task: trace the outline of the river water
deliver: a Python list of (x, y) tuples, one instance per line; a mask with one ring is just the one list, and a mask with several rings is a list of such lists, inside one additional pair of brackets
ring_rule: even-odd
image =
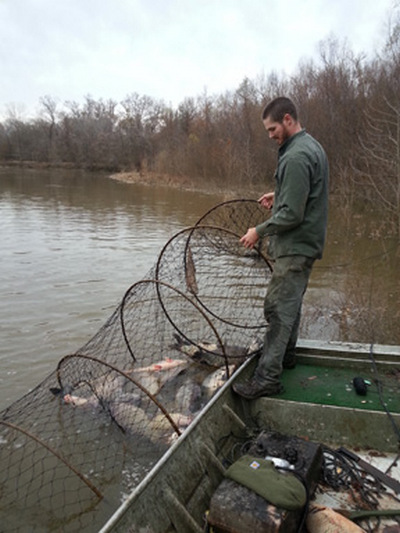
[(0, 172), (1, 251), (0, 262), (0, 409), (24, 394), (53, 370), (61, 357), (74, 352), (94, 335), (116, 308), (129, 286), (143, 278), (154, 264), (164, 244), (178, 231), (195, 223), (200, 216), (217, 202), (217, 198), (202, 194), (121, 183), (102, 175), (70, 171), (11, 170), (2, 168)]
[[(195, 223), (207, 210), (221, 201), (223, 197), (160, 187), (121, 183), (101, 174), (90, 174), (78, 171), (42, 170), (0, 168), (1, 255), (0, 262), (0, 410), (25, 394), (54, 370), (60, 358), (77, 350), (97, 332), (118, 305), (128, 287), (145, 276), (154, 265), (163, 246), (176, 232)], [(355, 213), (348, 218), (333, 201), (327, 249), (323, 260), (316, 265), (305, 300), (305, 318), (302, 325), (302, 336), (329, 340), (384, 341), (388, 344), (398, 343), (399, 319), (399, 259), (396, 244), (378, 234), (371, 215)], [(366, 332), (371, 332), (371, 322), (375, 329), (375, 338), (363, 338)]]

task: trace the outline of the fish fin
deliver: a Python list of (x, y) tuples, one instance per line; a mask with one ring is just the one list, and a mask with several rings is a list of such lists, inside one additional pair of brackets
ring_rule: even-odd
[(67, 385), (66, 387), (62, 388), (56, 387), (52, 387), (49, 389), (51, 393), (55, 396), (58, 396), (63, 397), (68, 394), (71, 394), (73, 389), (72, 388), (71, 386)]
[(192, 343), (185, 339), (177, 333), (173, 333), (173, 336), (176, 342), (172, 347), (177, 349), (181, 349), (184, 346), (191, 346), (192, 344)]
[(175, 333), (177, 332), (173, 333), (173, 335), (177, 343), (182, 344), (183, 344), (183, 340), (181, 336), (177, 333)]
[(181, 336), (174, 332), (173, 335), (173, 336), (175, 340), (175, 345), (174, 343), (173, 347), (179, 347), (183, 345), (184, 344), (183, 340)]

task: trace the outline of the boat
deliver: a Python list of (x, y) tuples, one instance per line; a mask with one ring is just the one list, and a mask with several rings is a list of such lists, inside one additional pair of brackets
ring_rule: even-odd
[[(365, 480), (375, 480), (383, 500), (369, 506), (365, 502), (357, 502), (354, 485), (351, 499), (348, 493), (321, 485), (320, 471), (311, 484), (313, 509), (329, 511), (357, 527), (348, 517), (358, 511), (358, 517), (396, 513), (390, 507), (400, 512), (399, 495), (400, 468), (396, 462), (400, 439), (400, 347), (369, 344), (311, 341), (299, 341), (296, 369), (284, 370), (282, 378), (286, 392), (276, 397), (262, 397), (250, 402), (239, 397), (232, 390), (233, 383), (250, 375), (256, 363), (256, 355), (248, 360), (234, 373), (104, 525), (99, 532), (165, 533), (169, 532), (200, 533), (207, 531), (245, 531), (240, 529), (219, 528), (210, 523), (210, 508), (216, 495), (226, 480), (227, 467), (236, 461), (238, 449), (254, 435), (281, 435), (313, 446), (314, 467), (326, 464), (329, 453), (344, 452), (346, 461), (359, 464)], [(245, 510), (225, 508), (225, 512), (242, 519)], [(281, 522), (281, 529), (263, 529), (263, 531), (297, 531)], [(375, 531), (382, 531), (383, 519), (380, 515)], [(365, 387), (361, 391), (355, 386), (361, 381)], [(388, 523), (394, 520), (393, 516), (385, 516)], [(351, 531), (337, 528), (328, 531)], [(308, 517), (311, 511), (308, 501)]]

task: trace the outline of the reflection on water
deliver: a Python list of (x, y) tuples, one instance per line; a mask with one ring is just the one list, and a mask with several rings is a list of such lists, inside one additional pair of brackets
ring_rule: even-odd
[(216, 197), (167, 189), (125, 184), (109, 179), (105, 176), (74, 172), (4, 169), (0, 170), (0, 203), (2, 230), (0, 236), (0, 275), (2, 282), (0, 288), (0, 409), (24, 394), (53, 370), (62, 356), (74, 352), (91, 338), (112, 313), (131, 284), (143, 278), (154, 264), (163, 245), (177, 231), (196, 222), (202, 213), (220, 200)]
[[(331, 201), (327, 243), (323, 260), (317, 262), (314, 268), (310, 287), (306, 294), (305, 302), (313, 309), (308, 318), (308, 327), (303, 329), (303, 334), (311, 338), (322, 338), (329, 340), (387, 344), (400, 344), (400, 316), (399, 312), (400, 294), (400, 251), (399, 242), (388, 231), (381, 213), (372, 211), (363, 205), (346, 208), (333, 196)], [(321, 326), (325, 332), (322, 336), (312, 333)]]
[[(43, 171), (0, 168), (1, 253), (0, 264), (0, 409), (17, 399), (37, 384), (54, 369), (62, 356), (75, 351), (92, 337), (109, 317), (120, 302), (128, 287), (145, 276), (154, 265), (163, 246), (176, 232), (195, 223), (204, 212), (221, 201), (220, 197), (189, 192), (121, 183), (103, 176), (74, 171)], [(330, 216), (327, 248), (323, 259), (315, 266), (305, 300), (302, 336), (327, 340), (399, 343), (399, 255), (397, 242), (386, 238), (379, 225), (380, 219), (370, 213), (345, 214), (333, 198)]]

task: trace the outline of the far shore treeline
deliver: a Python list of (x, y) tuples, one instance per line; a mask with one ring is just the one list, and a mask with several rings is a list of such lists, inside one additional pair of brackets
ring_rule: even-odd
[(318, 60), (301, 61), (294, 76), (289, 77), (274, 72), (251, 79), (245, 78), (236, 90), (213, 96), (206, 93), (183, 100), (175, 109), (161, 101), (132, 92), (121, 102), (85, 97), (82, 103), (70, 102), (61, 103), (48, 94), (40, 99), (40, 110), (35, 118), (24, 120), (10, 107), (7, 116), (0, 124), (0, 160), (4, 163), (31, 161), (52, 165), (69, 165), (90, 170), (151, 172), (156, 174), (185, 177), (203, 186), (214, 184), (221, 188), (264, 189), (266, 179), (271, 181), (276, 161), (276, 147), (269, 141), (261, 121), (261, 111), (266, 102), (279, 95), (289, 95), (298, 105), (302, 125), (323, 144), (329, 157), (331, 172), (330, 191), (345, 199), (373, 205), (384, 213), (386, 232), (400, 237), (400, 17), (397, 9), (383, 48), (372, 58), (354, 54), (346, 45), (332, 37), (321, 43)]

